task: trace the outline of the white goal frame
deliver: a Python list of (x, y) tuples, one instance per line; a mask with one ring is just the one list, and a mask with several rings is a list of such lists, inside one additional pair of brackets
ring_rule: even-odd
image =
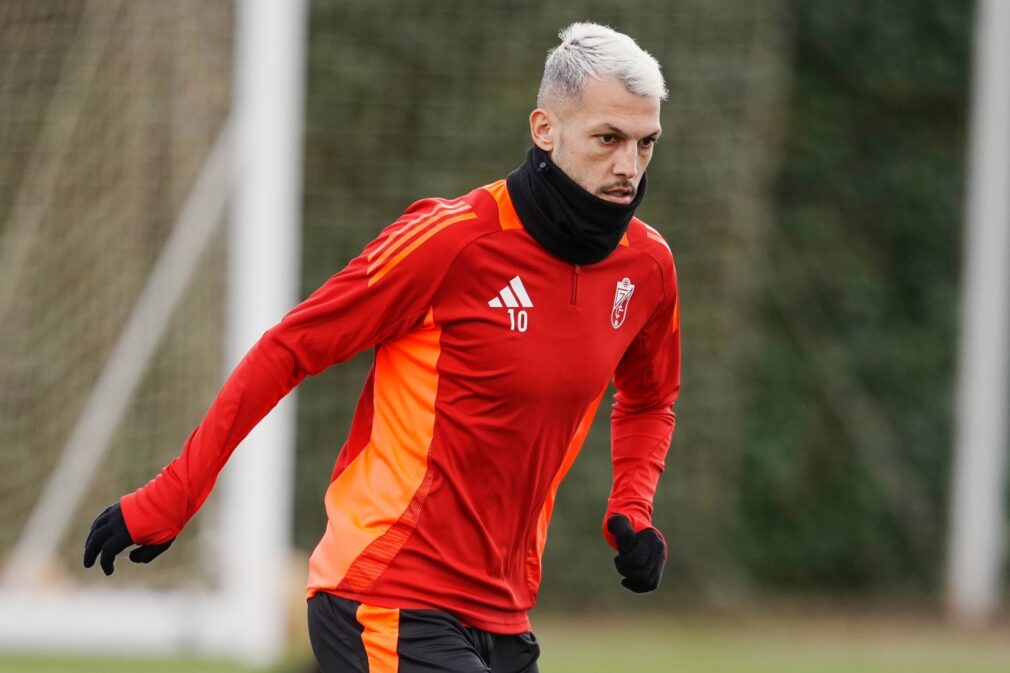
[(1003, 584), (1008, 453), (1010, 396), (1010, 268), (1007, 264), (1010, 247), (1010, 78), (1006, 66), (1010, 58), (1010, 5), (1001, 0), (978, 0), (976, 10), (962, 281), (961, 321), (958, 360), (957, 415), (950, 496), (947, 584), (947, 608), (957, 622), (975, 626), (992, 621), (999, 611)]
[(306, 0), (236, 0), (234, 91), (231, 115), (210, 153), (115, 346), (0, 577), (0, 645), (4, 650), (160, 655), (186, 652), (233, 658), (258, 666), (274, 664), (287, 649), (285, 591), (291, 547), (291, 519), (295, 420), (293, 399), (285, 400), (248, 436), (223, 472), (220, 486), (217, 588), (202, 592), (96, 588), (47, 590), (41, 576), (62, 541), (176, 307), (197, 267), (197, 262), (230, 203), (225, 364), (229, 371), (263, 332), (297, 302), (300, 282), (300, 201)]

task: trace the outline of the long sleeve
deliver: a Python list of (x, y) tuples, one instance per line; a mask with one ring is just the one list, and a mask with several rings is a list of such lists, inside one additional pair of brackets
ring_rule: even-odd
[(675, 416), (672, 408), (680, 389), (680, 364), (681, 356), (678, 295), (672, 258), (664, 259), (668, 266), (663, 271), (664, 299), (625, 353), (615, 373), (614, 382), (617, 391), (611, 417), (611, 430), (613, 482), (603, 528), (608, 543), (616, 549), (615, 540), (606, 527), (606, 520), (617, 513), (628, 516), (636, 532), (652, 526), (653, 501), (675, 426)]
[(261, 337), (227, 379), (199, 426), (193, 431), (179, 455), (148, 484), (120, 500), (130, 534), (137, 544), (155, 544), (175, 538), (207, 498), (219, 473), (237, 445), (276, 404), (308, 375), (313, 375), (364, 350), (407, 333), (422, 321), (439, 287), (448, 262), (458, 250), (463, 237), (444, 231), (453, 225), (476, 218), (468, 203), (427, 200), (415, 203), (356, 258)]

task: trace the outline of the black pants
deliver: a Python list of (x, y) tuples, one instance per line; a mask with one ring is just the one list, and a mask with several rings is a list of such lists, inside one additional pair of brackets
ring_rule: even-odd
[(449, 614), (437, 611), (379, 608), (320, 592), (308, 601), (309, 635), (314, 654), (323, 673), (538, 673), (539, 644), (532, 632), (515, 635), (494, 634), (465, 626)]

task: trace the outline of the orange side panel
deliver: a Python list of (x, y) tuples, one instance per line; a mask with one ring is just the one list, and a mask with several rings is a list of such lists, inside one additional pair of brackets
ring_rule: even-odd
[(421, 328), (396, 341), (381, 345), (376, 354), (373, 394), (374, 398), (373, 424), (368, 444), (329, 486), (325, 498), (328, 526), (310, 560), (309, 596), (321, 589), (335, 589), (349, 576), (349, 572), (360, 558), (362, 565), (354, 571), (356, 590), (362, 590), (361, 582), (372, 582), (395, 555), (414, 527), (433, 475), (429, 473), (427, 458), (434, 430), (435, 400), (438, 384), (436, 365), (440, 352), (440, 333), (430, 309)]
[(367, 656), (369, 673), (397, 673), (399, 662), (397, 648), (399, 633), (399, 610), (377, 607), (361, 604), (356, 612), (356, 619), (364, 628), (361, 636)]
[(356, 593), (365, 593), (392, 561), (415, 528), (423, 504), (428, 494), (434, 475), (429, 468), (420, 487), (400, 519), (383, 535), (374, 541), (352, 564), (340, 586)]
[(514, 208), (507, 188), (505, 179), (502, 179), (483, 187), (495, 200), (498, 204), (500, 225), (503, 230), (514, 229), (522, 229), (522, 224)]
[(672, 328), (672, 332), (676, 332), (679, 328), (680, 319), (679, 310), (679, 297), (675, 302), (672, 321), (673, 325)]
[(540, 564), (546, 543), (548, 527), (559, 486), (574, 462), (579, 453), (587, 435), (591, 429), (593, 418), (606, 391), (606, 387), (589, 406), (568, 446), (561, 464), (552, 482), (539, 516), (536, 531), (536, 546), (529, 554), (527, 561), (531, 585), (530, 590), (534, 591), (540, 580), (541, 571)]

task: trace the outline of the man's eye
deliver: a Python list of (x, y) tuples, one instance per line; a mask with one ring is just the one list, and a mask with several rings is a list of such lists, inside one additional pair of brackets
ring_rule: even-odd
[(617, 139), (615, 135), (611, 134), (603, 134), (598, 136), (601, 141), (605, 144), (610, 144), (615, 143)]
[(646, 148), (652, 147), (656, 143), (656, 138), (649, 137), (651, 138), (645, 138), (640, 141), (642, 146)]

